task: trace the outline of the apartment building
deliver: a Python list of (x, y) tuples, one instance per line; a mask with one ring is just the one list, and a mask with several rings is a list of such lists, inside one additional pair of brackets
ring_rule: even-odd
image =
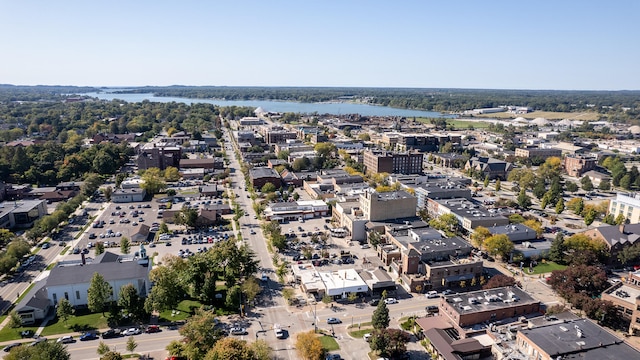
[(423, 158), (423, 153), (397, 153), (381, 151), (365, 151), (364, 154), (363, 161), (368, 174), (384, 173), (409, 174), (416, 174), (422, 172)]
[(621, 214), (632, 224), (640, 223), (640, 193), (618, 193), (615, 200), (611, 201), (609, 205), (609, 213), (616, 217)]

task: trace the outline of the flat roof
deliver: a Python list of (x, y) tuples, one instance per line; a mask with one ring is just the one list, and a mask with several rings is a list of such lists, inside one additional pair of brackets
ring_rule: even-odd
[(434, 200), (440, 205), (449, 209), (454, 214), (461, 217), (469, 219), (506, 219), (506, 217), (502, 216), (499, 212), (488, 209), (481, 204), (464, 198), (456, 198), (452, 199)]
[(530, 304), (539, 303), (539, 301), (534, 299), (529, 295), (519, 288), (515, 286), (504, 287), (445, 296), (443, 297), (447, 303), (451, 304), (453, 309), (460, 314), (466, 314), (519, 306), (526, 304)]
[(525, 225), (521, 224), (510, 224), (498, 226), (488, 227), (489, 232), (493, 235), (501, 234), (505, 234), (507, 235), (511, 234), (530, 233), (535, 233), (535, 231)]
[(46, 200), (25, 200), (11, 201), (7, 201), (0, 203), (0, 217), (1, 217), (12, 212), (21, 213), (28, 212), (38, 206)]
[[(535, 344), (552, 358), (593, 360), (622, 359), (640, 359), (640, 353), (627, 344), (621, 339), (611, 334), (603, 328), (587, 319), (580, 319), (527, 329), (521, 329), (520, 334)], [(569, 357), (564, 357), (565, 353)]]
[(628, 303), (632, 306), (635, 307), (637, 297), (640, 297), (640, 288), (633, 287), (623, 284), (619, 287), (615, 287), (607, 291), (607, 295)]
[(337, 271), (327, 272), (318, 272), (322, 279), (328, 291), (331, 289), (340, 289), (344, 288), (347, 289), (361, 286), (367, 288), (367, 284), (360, 276), (355, 269), (342, 269)]

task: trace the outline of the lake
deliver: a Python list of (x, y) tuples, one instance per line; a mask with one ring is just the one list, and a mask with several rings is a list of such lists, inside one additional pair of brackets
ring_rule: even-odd
[(287, 112), (307, 114), (315, 113), (340, 115), (347, 114), (359, 114), (363, 116), (388, 116), (411, 117), (440, 117), (453, 118), (457, 116), (453, 115), (448, 115), (437, 112), (405, 109), (394, 108), (385, 106), (381, 106), (343, 102), (315, 103), (307, 103), (284, 101), (256, 100), (231, 100), (209, 99), (196, 99), (173, 97), (156, 97), (153, 93), (137, 94), (132, 93), (126, 94), (115, 94), (107, 90), (106, 92), (99, 92), (85, 93), (84, 95), (104, 100), (120, 99), (129, 102), (140, 102), (146, 100), (157, 102), (180, 102), (189, 104), (196, 103), (207, 103), (221, 106), (260, 107), (266, 111), (271, 112)]

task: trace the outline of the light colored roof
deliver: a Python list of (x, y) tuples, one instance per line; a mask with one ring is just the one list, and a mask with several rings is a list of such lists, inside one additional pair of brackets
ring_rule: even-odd
[(528, 120), (523, 117), (518, 117), (513, 120), (514, 122), (527, 123), (530, 121)]
[(640, 134), (640, 126), (636, 125), (629, 127), (628, 131), (632, 133), (633, 134)]
[(550, 123), (550, 121), (544, 118), (540, 117), (538, 117), (531, 121), (532, 124), (539, 125), (546, 125)]

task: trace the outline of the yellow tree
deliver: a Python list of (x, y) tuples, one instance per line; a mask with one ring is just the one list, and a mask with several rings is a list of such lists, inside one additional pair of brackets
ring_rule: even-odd
[(544, 230), (541, 223), (538, 221), (534, 219), (524, 220), (523, 225), (524, 225), (534, 230), (535, 231), (537, 236), (541, 236), (544, 232)]
[(312, 331), (311, 331), (298, 334), (296, 342), (296, 347), (302, 359), (309, 360), (322, 360), (324, 354), (324, 350), (321, 343), (319, 337)]
[(482, 248), (484, 241), (491, 236), (490, 232), (487, 228), (482, 226), (478, 226), (470, 236), (472, 245), (477, 248)]
[(484, 247), (488, 253), (494, 256), (498, 256), (502, 258), (506, 258), (514, 249), (514, 245), (506, 234), (498, 234), (490, 237), (486, 239), (484, 243)]
[(178, 169), (174, 167), (168, 166), (164, 171), (164, 177), (166, 181), (173, 182), (180, 180), (180, 175)]

